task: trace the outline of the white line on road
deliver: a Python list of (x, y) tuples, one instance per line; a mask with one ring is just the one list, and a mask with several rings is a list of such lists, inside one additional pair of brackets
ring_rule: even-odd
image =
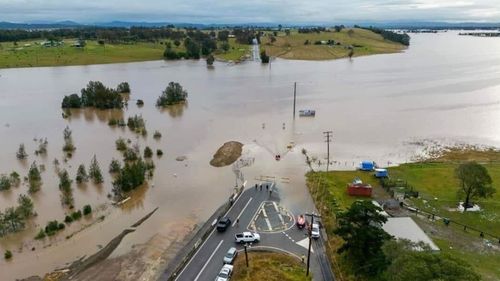
[(219, 248), (223, 242), (223, 240), (221, 240), (213, 252), (210, 256), (207, 261), (202, 268), (194, 280), (195, 281), (197, 281), (200, 276), (212, 258)]
[(275, 209), (282, 224), (282, 225), (286, 225), (285, 224), (284, 220), (280, 212), (276, 203), (276, 202), (273, 201), (273, 204)]
[(248, 201), (244, 207), (238, 215), (236, 219), (234, 221), (232, 226), (234, 227), (236, 223), (236, 221), (238, 221), (244, 211), (252, 200), (253, 198), (251, 197)]
[[(212, 232), (209, 235), (203, 242), (202, 244), (188, 262), (177, 276), (175, 280), (176, 281), (179, 279), (179, 278), (189, 266), (201, 249), (213, 234), (215, 232), (216, 228), (213, 228)], [(242, 196), (245, 191), (243, 191), (233, 204), (229, 209), (224, 215), (230, 214), (229, 213), (239, 200)]]

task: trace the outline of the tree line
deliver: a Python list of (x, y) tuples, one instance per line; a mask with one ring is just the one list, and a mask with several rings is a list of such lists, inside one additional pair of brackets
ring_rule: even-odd
[(62, 103), (62, 108), (70, 108), (93, 107), (101, 109), (122, 108), (124, 104), (123, 100), (122, 93), (130, 93), (130, 88), (127, 82), (120, 83), (116, 89), (106, 87), (101, 81), (90, 81), (86, 87), (81, 90), (81, 95), (73, 94), (64, 97)]
[(354, 26), (356, 27), (366, 29), (378, 34), (380, 34), (384, 39), (403, 44), (403, 45), (408, 46), (410, 45), (410, 37), (408, 34), (404, 33), (403, 34), (394, 32), (392, 31), (379, 28), (372, 27), (372, 26), (368, 27), (364, 27)]

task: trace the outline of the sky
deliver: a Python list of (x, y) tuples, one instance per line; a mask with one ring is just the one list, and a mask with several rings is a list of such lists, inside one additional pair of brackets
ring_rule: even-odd
[(82, 23), (90, 23), (116, 21), (180, 22), (209, 24), (214, 23), (335, 23), (362, 21), (436, 21), (459, 22), (500, 22), (500, 0), (68, 0), (0, 0), (0, 21), (21, 22), (34, 22), (70, 20)]

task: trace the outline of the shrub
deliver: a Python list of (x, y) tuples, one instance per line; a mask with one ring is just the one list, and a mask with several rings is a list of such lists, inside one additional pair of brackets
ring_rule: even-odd
[(156, 154), (158, 157), (162, 156), (163, 155), (163, 151), (161, 149), (157, 149)]
[(124, 152), (124, 160), (127, 161), (134, 161), (138, 159), (138, 156), (134, 149), (130, 148), (126, 148), (128, 149)]
[(143, 106), (144, 105), (144, 101), (140, 99), (138, 99), (136, 103), (137, 106)]
[(121, 166), (118, 160), (114, 159), (113, 158), (109, 166), (109, 172), (112, 173), (116, 173), (120, 171)]
[(63, 223), (59, 223), (57, 227), (59, 229), (57, 230), (61, 230), (65, 229), (65, 224)]
[(20, 159), (24, 159), (28, 156), (25, 150), (25, 148), (24, 144), (20, 144), (17, 152), (16, 153), (17, 158)]
[(71, 215), (71, 216), (73, 220), (74, 221), (79, 220), (82, 216), (82, 212), (80, 210), (73, 212)]
[(85, 205), (83, 208), (83, 215), (85, 215), (85, 216), (90, 214), (92, 211), (92, 209), (90, 205)]
[(99, 184), (103, 182), (103, 177), (98, 163), (95, 154), (93, 158), (92, 158), (89, 170), (89, 176), (93, 181), (95, 184)]
[(0, 191), (5, 190), (11, 189), (10, 188), (11, 186), (11, 182), (9, 178), (5, 175), (1, 175), (0, 178)]
[(89, 177), (86, 171), (84, 164), (80, 164), (82, 165), (79, 165), (78, 170), (77, 168), (76, 182), (80, 184), (80, 183), (87, 182)]
[(46, 226), (45, 229), (45, 233), (49, 236), (51, 236), (56, 233), (59, 229), (59, 224), (57, 220), (53, 220), (55, 221), (49, 221)]
[(149, 146), (146, 146), (145, 150), (144, 148), (144, 158), (151, 158), (153, 156), (153, 152), (151, 148)]
[(73, 222), (73, 218), (71, 216), (67, 215), (65, 217), (65, 223), (69, 224)]
[(156, 130), (154, 133), (153, 138), (155, 139), (159, 139), (163, 136), (162, 135), (159, 131)]
[(127, 149), (127, 145), (124, 139), (120, 137), (120, 138), (115, 141), (116, 147), (117, 150), (119, 151), (123, 151)]
[(44, 239), (46, 236), (45, 231), (42, 229), (41, 228), (37, 234), (34, 239), (37, 240)]
[(131, 91), (130, 92), (130, 87), (128, 83), (127, 82), (124, 82), (120, 83), (117, 87), (117, 91), (120, 93), (130, 93)]
[(174, 104), (184, 102), (187, 98), (188, 94), (179, 83), (174, 82), (170, 82), (168, 86), (166, 87), (165, 91), (163, 91), (161, 96), (157, 99), (156, 105), (159, 106), (163, 107)]
[(114, 126), (118, 125), (118, 121), (120, 120), (112, 118), (108, 121), (108, 125), (110, 126)]
[(13, 256), (12, 252), (10, 250), (6, 250), (4, 254), (4, 258), (7, 260), (11, 259)]

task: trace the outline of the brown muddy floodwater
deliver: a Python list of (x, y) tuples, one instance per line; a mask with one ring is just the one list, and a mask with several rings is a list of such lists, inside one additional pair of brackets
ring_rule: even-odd
[[(22, 233), (0, 238), (0, 253), (10, 248), (15, 256), (9, 263), (0, 258), (0, 281), (44, 273), (82, 256), (93, 253), (136, 220), (157, 207), (158, 211), (135, 232), (126, 237), (112, 256), (120, 256), (130, 251), (133, 246), (150, 240), (156, 234), (168, 235), (178, 231), (178, 227), (203, 222), (230, 194), (236, 181), (231, 166), (216, 168), (208, 164), (215, 152), (224, 142), (233, 140), (243, 143), (243, 158), (255, 158), (254, 165), (242, 169), (245, 179), (251, 181), (260, 176), (276, 176), (281, 196), (293, 212), (310, 210), (312, 206), (304, 186), (305, 163), (300, 149), (306, 148), (310, 155), (322, 159), (327, 155), (322, 131), (333, 130), (332, 155), (335, 169), (353, 168), (353, 164), (365, 159), (395, 164), (407, 161), (419, 151), (421, 140), (437, 140), (441, 142), (465, 142), (500, 146), (500, 38), (459, 37), (455, 31), (446, 33), (412, 35), (412, 46), (404, 53), (320, 62), (275, 60), (271, 66), (253, 62), (231, 65), (216, 62), (214, 69), (207, 69), (205, 61), (151, 62), (85, 66), (12, 69), (0, 70), (0, 173), (9, 173), (14, 170), (25, 176), (32, 161), (45, 165), (42, 190), (33, 196), (37, 216)], [(90, 203), (94, 208), (106, 203), (106, 209), (96, 213), (106, 215), (105, 220), (76, 234), (68, 241), (64, 237), (80, 227), (75, 225), (43, 243), (33, 240), (36, 231), (49, 220), (64, 219), (65, 209), (61, 206), (58, 182), (53, 163), (55, 157), (74, 179), (78, 164), (88, 164), (95, 153), (105, 175), (105, 182), (101, 185), (73, 186), (76, 208)], [(161, 148), (165, 153), (161, 159), (155, 158), (155, 175), (148, 185), (136, 191), (132, 200), (121, 207), (110, 206), (107, 196), (112, 187), (107, 168), (112, 158), (121, 159), (121, 155), (115, 149), (115, 140), (121, 135), (144, 148), (146, 144), (155, 149)], [(74, 111), (69, 119), (62, 119), (60, 105), (63, 96), (79, 91), (90, 80), (99, 80), (112, 87), (123, 81), (129, 82), (132, 90), (129, 107), (122, 112), (87, 110)], [(188, 105), (163, 110), (157, 109), (154, 104), (157, 97), (170, 81), (180, 82), (189, 92)], [(135, 135), (126, 128), (110, 128), (106, 122), (112, 115), (126, 117), (139, 113), (145, 118), (149, 135), (145, 137)], [(63, 130), (67, 125), (72, 129), (76, 152), (67, 162), (62, 161)], [(18, 194), (27, 193), (27, 186), (23, 185), (0, 194), (0, 209), (15, 205)], [(297, 82), (297, 109), (316, 109), (316, 118), (292, 118), (293, 82)], [(36, 143), (33, 139), (46, 137), (49, 143), (47, 157), (35, 156)], [(15, 153), (20, 143), (25, 143), (30, 158), (24, 162), (17, 161)], [(164, 136), (156, 142), (151, 135), (158, 129)], [(141, 109), (135, 105), (135, 99), (143, 99), (146, 103)], [(281, 162), (274, 161), (275, 154), (282, 154)], [(296, 145), (289, 153), (286, 147), (292, 142)], [(178, 156), (186, 156), (186, 161), (175, 161)]]

